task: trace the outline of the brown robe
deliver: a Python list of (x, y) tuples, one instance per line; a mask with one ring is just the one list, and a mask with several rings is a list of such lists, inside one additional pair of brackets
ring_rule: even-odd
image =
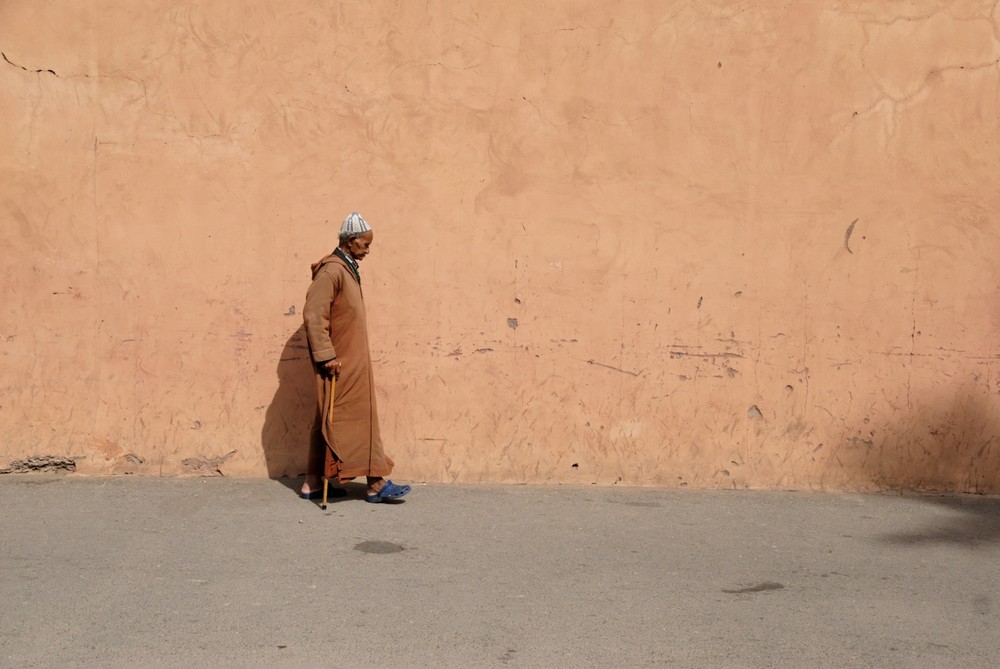
[[(384, 477), (390, 475), (394, 462), (385, 455), (379, 429), (373, 376), (360, 278), (350, 266), (347, 260), (336, 251), (312, 266), (313, 281), (308, 290), (303, 311), (307, 339), (316, 375), (318, 410), (312, 434), (307, 474), (317, 476), (322, 465), (325, 476), (331, 479), (348, 480), (361, 476)], [(335, 357), (341, 364), (340, 373), (335, 382), (320, 373), (318, 365)], [(329, 417), (331, 385), (334, 389), (333, 417)]]

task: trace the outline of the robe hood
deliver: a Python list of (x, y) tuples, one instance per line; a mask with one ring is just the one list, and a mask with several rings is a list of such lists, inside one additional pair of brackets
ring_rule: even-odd
[(315, 279), (322, 267), (331, 262), (340, 262), (343, 264), (335, 253), (331, 253), (311, 265), (311, 270), (312, 278)]

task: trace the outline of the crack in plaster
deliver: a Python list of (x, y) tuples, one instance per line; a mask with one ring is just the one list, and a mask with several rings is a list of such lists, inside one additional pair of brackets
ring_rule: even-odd
[(13, 62), (8, 58), (4, 52), (0, 51), (0, 56), (2, 56), (3, 60), (10, 65), (25, 71), (27, 72), (40, 73), (49, 73), (58, 78), (60, 77), (53, 69), (32, 69)]
[(512, 46), (490, 42), (475, 34), (470, 33), (469, 37), (478, 41), (487, 46), (492, 48), (512, 50), (512, 51), (517, 50), (518, 46)]
[[(868, 116), (884, 107), (888, 107), (890, 113), (886, 120), (887, 141), (884, 150), (888, 156), (890, 145), (895, 137), (899, 116), (906, 106), (927, 90), (935, 78), (945, 73), (958, 71), (969, 72), (995, 68), (1000, 72), (1000, 56), (984, 62), (947, 65), (932, 67), (914, 89), (901, 95), (893, 95), (888, 91), (885, 79), (879, 76), (869, 65), (867, 54), (872, 42), (871, 26), (889, 27), (901, 22), (921, 22), (930, 20), (941, 14), (946, 14), (956, 22), (976, 23), (986, 21), (990, 22), (994, 38), (1000, 43), (1000, 16), (996, 13), (1000, 4), (1000, 0), (996, 0), (986, 14), (969, 18), (956, 17), (947, 6), (943, 6), (932, 12), (900, 17), (882, 21), (875, 19), (869, 14), (855, 13), (862, 25), (863, 41), (860, 51), (862, 68), (868, 75), (881, 96), (865, 109), (854, 111), (851, 117)], [(841, 131), (846, 131), (852, 121), (848, 122)]]
[(556, 28), (549, 30), (530, 32), (524, 34), (530, 36), (545, 35), (549, 35), (561, 32), (572, 32), (580, 30), (589, 31), (606, 30), (610, 30), (613, 25), (614, 21), (612, 18), (607, 25), (595, 26), (585, 26), (575, 25), (570, 27)]
[[(871, 39), (867, 25), (873, 22), (867, 22), (864, 27), (864, 42), (861, 49), (861, 60), (862, 68), (869, 76), (881, 96), (866, 108), (854, 111), (851, 116), (852, 121), (857, 116), (868, 116), (885, 106), (889, 107), (890, 115), (886, 120), (886, 128), (888, 135), (885, 150), (889, 155), (889, 145), (895, 137), (898, 119), (901, 112), (905, 111), (906, 107), (931, 86), (934, 79), (948, 72), (976, 72), (981, 70), (996, 69), (1000, 74), (1000, 56), (991, 60), (983, 62), (932, 67), (913, 91), (902, 95), (892, 95), (877, 75), (870, 70), (865, 54), (870, 45)], [(846, 130), (852, 124), (849, 120), (842, 130)], [(1000, 27), (994, 22), (995, 33)], [(967, 19), (978, 21), (983, 19)]]
[(1000, 57), (989, 61), (978, 64), (947, 66), (935, 68), (928, 71), (924, 78), (914, 91), (901, 96), (894, 96), (888, 92), (873, 74), (872, 78), (876, 86), (883, 95), (880, 99), (863, 111), (855, 114), (865, 114), (879, 106), (883, 102), (888, 100), (894, 104), (904, 104), (912, 100), (927, 88), (931, 80), (937, 75), (956, 70), (973, 72), (978, 70), (994, 68), (1000, 65)]
[(972, 22), (986, 20), (991, 20), (991, 17), (996, 15), (998, 5), (1000, 5), (1000, 0), (997, 0), (989, 10), (984, 11), (982, 15), (977, 15), (970, 17), (960, 17), (953, 12), (951, 3), (943, 2), (936, 10), (894, 17), (890, 19), (878, 19), (873, 17), (873, 12), (841, 10), (842, 14), (856, 17), (861, 19), (863, 23), (888, 27), (901, 23), (912, 23), (928, 21), (940, 15), (946, 15), (957, 22)]

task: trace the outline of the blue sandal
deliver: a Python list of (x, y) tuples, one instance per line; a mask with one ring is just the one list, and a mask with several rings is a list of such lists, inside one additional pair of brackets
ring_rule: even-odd
[(377, 494), (366, 494), (366, 501), (370, 503), (382, 503), (380, 502), (395, 500), (404, 496), (410, 492), (412, 486), (406, 485), (399, 485), (395, 484), (390, 480), (386, 480), (383, 486)]

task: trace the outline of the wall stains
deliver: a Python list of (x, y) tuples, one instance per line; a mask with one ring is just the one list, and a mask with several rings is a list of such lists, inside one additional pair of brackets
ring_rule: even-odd
[[(686, 2), (680, 22), (666, 2), (621, 11), (605, 2), (540, 12), (530, 3), (471, 2), (463, 12), (410, 13), (425, 29), (405, 30), (394, 2), (341, 3), (333, 23), (320, 3), (291, 3), (278, 31), (247, 3), (196, 3), (183, 11), (191, 25), (211, 25), (212, 40), (180, 39), (169, 29), (177, 3), (107, 0), (101, 20), (90, 20), (94, 3), (6, 3), (0, 73), (6, 74), (9, 144), (0, 155), (6, 191), (0, 206), (0, 243), (6, 251), (0, 292), (0, 464), (41, 454), (72, 455), (79, 474), (298, 476), (315, 409), (315, 376), (299, 326), (310, 266), (335, 242), (340, 191), (358, 193), (380, 239), (363, 272), (382, 431), (402, 479), (471, 483), (526, 482), (708, 487), (893, 488), (1000, 490), (1000, 364), (996, 342), (1000, 192), (996, 187), (997, 114), (981, 95), (995, 76), (998, 49), (989, 3), (916, 21), (902, 3), (754, 3), (753, 20), (720, 22)], [(323, 61), (331, 87), (316, 87), (315, 51), (346, 42), (358, 24), (392, 40), (368, 40), (371, 58)], [(727, 78), (758, 114), (732, 112), (733, 86), (677, 86), (699, 80), (712, 65), (697, 36), (710, 33)], [(669, 62), (647, 27), (677, 27)], [(763, 48), (726, 65), (721, 57), (758, 38)], [(289, 90), (309, 90), (310, 105), (286, 104)], [(414, 53), (432, 69), (412, 78)], [(62, 85), (89, 75), (101, 86)], [(254, 87), (230, 85), (252, 72)], [(94, 60), (93, 44), (114, 43)], [(618, 428), (640, 420), (642, 434)]]
[(74, 459), (69, 457), (48, 455), (42, 455), (40, 456), (34, 456), (19, 460), (12, 461), (7, 468), (0, 469), (0, 474), (13, 474), (35, 472), (71, 472), (76, 471), (76, 463)]
[(230, 458), (237, 453), (237, 450), (232, 450), (224, 455), (210, 458), (198, 457), (184, 459), (181, 463), (184, 467), (187, 473), (205, 476), (226, 476), (220, 467)]

